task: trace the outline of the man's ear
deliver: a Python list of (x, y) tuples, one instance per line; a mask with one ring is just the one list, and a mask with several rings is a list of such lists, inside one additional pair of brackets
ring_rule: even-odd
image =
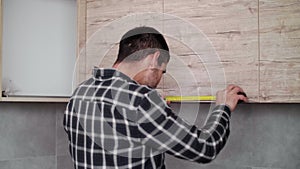
[(152, 68), (157, 68), (158, 66), (158, 59), (160, 55), (160, 51), (156, 51), (152, 56), (152, 60), (151, 65)]

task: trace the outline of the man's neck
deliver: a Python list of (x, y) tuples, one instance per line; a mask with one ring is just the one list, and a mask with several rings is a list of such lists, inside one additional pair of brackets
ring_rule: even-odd
[(137, 62), (136, 64), (132, 63), (117, 63), (119, 64), (115, 64), (114, 63), (113, 68), (123, 73), (132, 79), (136, 76), (136, 74), (142, 70), (143, 69), (139, 68), (139, 64)]

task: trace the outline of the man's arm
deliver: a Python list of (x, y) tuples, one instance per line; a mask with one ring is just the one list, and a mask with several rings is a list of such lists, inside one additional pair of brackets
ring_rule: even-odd
[[(206, 123), (202, 128), (198, 128), (194, 125), (190, 125), (172, 112), (172, 111), (157, 93), (154, 91), (147, 94), (139, 107), (138, 125), (139, 131), (143, 134), (142, 143), (157, 150), (157, 153), (166, 152), (180, 158), (201, 163), (207, 163), (214, 159), (224, 146), (229, 135), (230, 130), (229, 130), (231, 110), (235, 107), (234, 103), (226, 102), (226, 99), (218, 100), (218, 103), (223, 103), (216, 106), (210, 114)], [(227, 95), (229, 93), (224, 90), (223, 94)], [(231, 99), (237, 102), (239, 100)], [(221, 95), (222, 91), (217, 94)]]
[(143, 135), (142, 144), (145, 144), (157, 150), (157, 153), (166, 152), (180, 158), (201, 163), (207, 163), (214, 159), (216, 156), (224, 146), (229, 134), (229, 121), (231, 110), (226, 106), (216, 106), (208, 119), (206, 124), (200, 129), (193, 125), (190, 125), (182, 119), (174, 114), (171, 109), (170, 109), (156, 92), (150, 92), (144, 99), (139, 107), (140, 113), (139, 111), (138, 126), (140, 131)]

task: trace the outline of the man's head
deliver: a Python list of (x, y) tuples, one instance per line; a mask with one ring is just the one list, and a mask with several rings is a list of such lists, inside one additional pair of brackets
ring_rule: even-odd
[(161, 79), (162, 75), (166, 70), (167, 63), (168, 63), (170, 58), (168, 46), (162, 34), (153, 28), (149, 27), (137, 27), (124, 34), (120, 42), (118, 57), (114, 64), (114, 67), (119, 69), (130, 76), (139, 83), (151, 87), (155, 88)]

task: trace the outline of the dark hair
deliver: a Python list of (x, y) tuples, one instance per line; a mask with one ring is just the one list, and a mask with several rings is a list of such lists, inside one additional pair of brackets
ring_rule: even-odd
[(123, 61), (137, 61), (141, 60), (147, 56), (147, 55), (152, 54), (159, 50), (160, 51), (160, 55), (158, 59), (158, 64), (161, 65), (161, 63), (168, 63), (169, 59), (170, 59), (169, 50), (168, 46), (162, 34), (155, 29), (150, 27), (138, 27), (131, 30), (124, 34), (120, 42), (119, 47), (119, 51), (117, 59), (114, 63), (119, 63)]

